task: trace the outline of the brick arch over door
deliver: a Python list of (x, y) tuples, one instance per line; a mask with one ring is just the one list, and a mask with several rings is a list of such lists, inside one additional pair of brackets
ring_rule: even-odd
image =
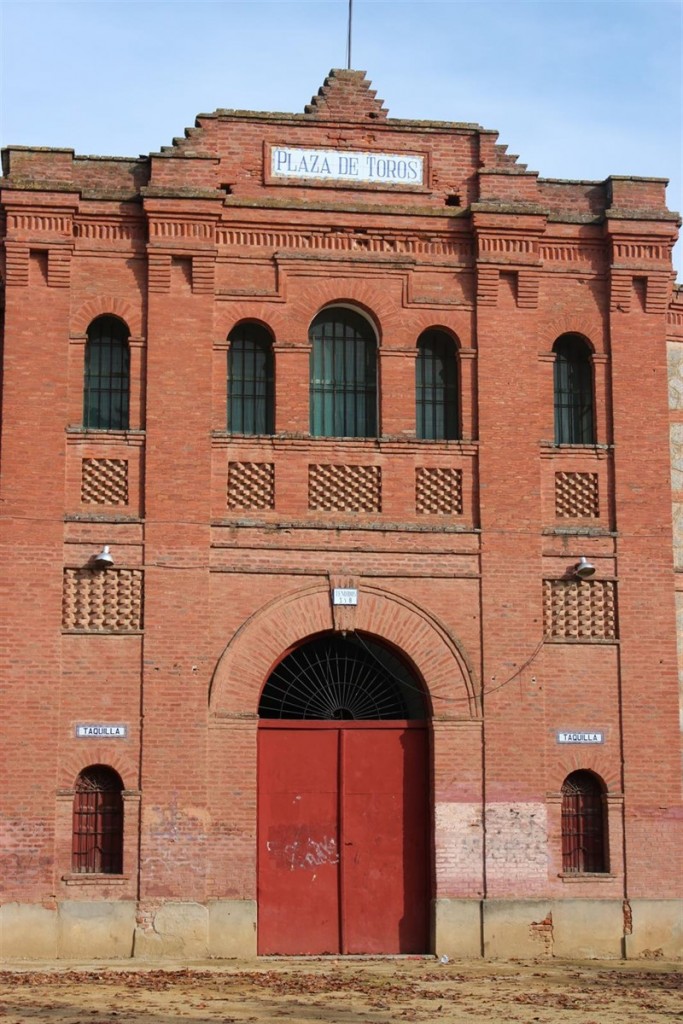
[[(360, 588), (358, 605), (353, 611), (353, 621), (346, 623), (348, 627), (370, 634), (392, 645), (408, 657), (424, 682), (434, 718), (477, 719), (480, 715), (479, 690), (472, 667), (458, 642), (439, 620), (405, 598), (375, 585), (364, 585)], [(256, 716), (261, 690), (273, 667), (288, 650), (313, 635), (335, 629), (329, 584), (321, 582), (276, 599), (255, 612), (234, 635), (218, 662), (211, 685), (210, 710), (217, 715)]]

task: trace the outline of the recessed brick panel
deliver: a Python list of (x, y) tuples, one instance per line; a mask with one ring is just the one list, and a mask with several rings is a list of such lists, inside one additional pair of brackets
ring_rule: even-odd
[(613, 581), (545, 580), (543, 584), (544, 627), (546, 639), (554, 640), (614, 640), (617, 636), (615, 585)]
[(236, 511), (243, 510), (247, 511), (268, 510), (273, 509), (275, 504), (274, 489), (274, 465), (270, 463), (242, 462), (230, 462), (228, 470), (227, 505), (230, 510)]
[(379, 466), (324, 465), (309, 465), (308, 488), (310, 510), (341, 512), (381, 512), (381, 470)]
[(594, 473), (570, 472), (556, 472), (555, 477), (555, 513), (558, 518), (597, 518), (599, 514), (598, 475)]
[(415, 508), (417, 513), (423, 515), (461, 515), (463, 511), (462, 488), (462, 470), (446, 467), (418, 467), (415, 472)]
[(84, 458), (82, 462), (81, 498), (82, 504), (114, 505), (121, 506), (128, 505), (129, 498), (128, 491), (128, 460), (118, 459), (106, 459)]
[(65, 568), (63, 577), (62, 628), (66, 630), (113, 633), (123, 633), (141, 630), (142, 624), (143, 574), (141, 570), (121, 569), (94, 570), (85, 568)]

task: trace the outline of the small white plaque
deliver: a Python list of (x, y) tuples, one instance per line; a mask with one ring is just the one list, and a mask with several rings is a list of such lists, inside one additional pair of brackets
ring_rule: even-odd
[(112, 724), (88, 723), (86, 724), (78, 724), (75, 728), (75, 734), (77, 738), (91, 738), (104, 739), (108, 738), (117, 739), (126, 739), (128, 727), (124, 724)]
[(400, 186), (422, 186), (424, 181), (424, 157), (412, 154), (326, 149), (311, 149), (281, 146), (273, 146), (271, 152), (271, 174), (273, 178), (292, 178), (325, 181), (389, 184)]
[(334, 605), (358, 605), (358, 589), (350, 589), (334, 588), (332, 592), (333, 602)]
[(600, 731), (557, 731), (557, 742), (563, 744), (602, 744), (604, 741), (604, 733)]

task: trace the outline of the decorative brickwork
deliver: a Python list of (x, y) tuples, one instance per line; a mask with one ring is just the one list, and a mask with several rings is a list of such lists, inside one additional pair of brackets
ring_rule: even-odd
[(556, 640), (614, 640), (617, 635), (615, 584), (611, 581), (549, 580), (543, 582), (544, 627), (546, 638)]
[(555, 477), (555, 513), (558, 518), (597, 518), (599, 513), (598, 475), (594, 473), (570, 472), (556, 472)]
[(195, 256), (192, 260), (192, 286), (194, 294), (213, 294), (215, 283), (215, 259), (210, 256)]
[(166, 254), (151, 253), (148, 259), (149, 281), (149, 291), (156, 293), (166, 293), (170, 290), (171, 268), (171, 257)]
[(95, 632), (107, 632), (122, 633), (140, 630), (142, 626), (142, 601), (143, 575), (142, 570), (120, 569), (95, 570), (84, 568), (65, 568), (63, 578), (62, 629)]
[(227, 505), (230, 510), (265, 510), (274, 508), (274, 467), (273, 463), (235, 462), (230, 462), (228, 470)]
[(53, 287), (67, 288), (70, 286), (71, 266), (71, 253), (69, 250), (55, 249), (50, 249), (48, 255), (48, 286)]
[(434, 231), (428, 232), (383, 230), (344, 228), (339, 227), (314, 230), (303, 230), (292, 227), (285, 229), (273, 227), (236, 227), (229, 224), (217, 227), (217, 243), (222, 246), (242, 249), (246, 246), (268, 249), (318, 251), (383, 253), (441, 257), (448, 256), (464, 263), (470, 262), (473, 254), (473, 242), (467, 237), (453, 238), (451, 234), (436, 235)]
[(381, 469), (376, 466), (354, 466), (325, 464), (323, 465), (309, 465), (309, 509), (313, 510), (343, 512), (381, 512)]
[(477, 273), (477, 300), (480, 306), (496, 306), (498, 297), (499, 270), (495, 267), (483, 266), (479, 266)]
[(341, 116), (351, 119), (361, 119), (386, 120), (388, 112), (381, 100), (376, 98), (376, 91), (370, 88), (371, 83), (366, 79), (365, 72), (347, 69), (333, 69), (324, 81), (323, 85), (305, 108), (305, 113), (321, 118), (330, 119)]
[(530, 309), (537, 308), (538, 304), (540, 277), (539, 271), (533, 270), (520, 270), (518, 277), (518, 296), (517, 300), (519, 308), (526, 308)]
[(129, 500), (128, 493), (128, 460), (120, 459), (102, 459), (86, 458), (82, 460), (81, 501), (85, 504), (114, 505), (127, 505)]
[(24, 287), (28, 285), (29, 277), (29, 248), (21, 244), (11, 242), (7, 242), (5, 246), (6, 252), (6, 283), (11, 286)]
[(418, 467), (415, 474), (415, 509), (418, 514), (433, 515), (459, 515), (463, 513), (462, 490), (462, 473), (461, 469), (435, 467), (437, 468)]

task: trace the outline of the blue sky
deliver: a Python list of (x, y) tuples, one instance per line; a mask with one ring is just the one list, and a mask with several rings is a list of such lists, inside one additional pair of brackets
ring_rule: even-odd
[[(683, 210), (682, 99), (683, 0), (601, 0), (506, 0), (354, 0), (353, 68), (365, 69), (393, 117), (472, 121), (500, 131), (500, 141), (542, 176), (601, 179), (611, 173), (669, 177), (669, 207)], [(0, 142), (66, 147), (88, 154), (134, 155), (156, 151), (194, 122), (195, 114), (220, 107), (300, 112), (332, 67), (345, 66), (347, 0), (221, 0), (214, 2), (95, 0), (43, 2), (0, 0)]]

